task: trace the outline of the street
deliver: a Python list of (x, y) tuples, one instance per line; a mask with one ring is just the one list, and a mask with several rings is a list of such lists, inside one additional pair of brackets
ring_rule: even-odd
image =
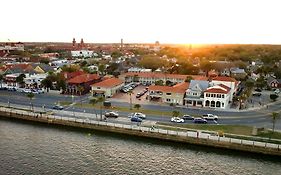
[[(200, 115), (208, 113), (211, 113), (219, 116), (218, 124), (245, 125), (251, 126), (271, 128), (272, 127), (271, 114), (273, 112), (280, 112), (280, 106), (281, 102), (275, 102), (277, 103), (268, 106), (268, 108), (265, 107), (251, 111), (241, 111), (237, 112), (233, 111), (221, 111), (210, 109), (197, 109), (181, 107), (173, 107), (164, 105), (144, 104), (142, 105), (142, 109), (145, 109), (161, 111), (168, 111), (179, 110), (182, 114), (196, 115)], [(43, 110), (51, 110), (54, 105), (60, 101), (67, 102), (71, 104), (66, 106), (62, 111), (53, 110), (55, 114), (65, 116), (70, 115), (72, 116), (76, 114), (76, 118), (78, 113), (85, 114), (84, 116), (89, 116), (96, 117), (95, 113), (97, 113), (99, 118), (100, 111), (98, 110), (95, 112), (94, 108), (87, 108), (79, 107), (79, 105), (71, 105), (75, 103), (78, 104), (82, 101), (87, 103), (89, 100), (88, 95), (86, 95), (79, 97), (66, 96), (58, 94), (44, 93), (46, 94), (35, 94), (35, 96), (32, 100), (33, 106)], [(7, 91), (0, 91), (0, 104), (8, 106), (10, 102), (10, 106), (17, 105), (23, 105), (29, 107), (30, 105), (30, 99), (23, 93)], [(170, 117), (162, 115), (147, 115), (146, 121), (157, 122), (170, 122)], [(131, 121), (127, 117), (130, 112), (122, 112), (118, 112), (120, 116), (117, 120), (113, 119), (109, 119), (110, 121), (114, 122), (123, 123), (127, 123)], [(131, 105), (128, 103), (115, 101), (111, 101), (113, 106), (119, 106), (128, 107)], [(281, 130), (281, 121), (277, 119), (276, 124), (276, 129)], [(217, 123), (211, 122), (207, 122), (211, 124), (215, 124)], [(187, 121), (187, 123), (192, 123), (192, 121)], [(84, 115), (79, 116), (83, 118)]]

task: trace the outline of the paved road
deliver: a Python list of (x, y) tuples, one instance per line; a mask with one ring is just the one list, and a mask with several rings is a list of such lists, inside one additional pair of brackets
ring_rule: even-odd
[[(219, 124), (237, 124), (254, 126), (272, 128), (271, 118), (270, 116), (273, 111), (280, 112), (281, 110), (281, 102), (276, 103), (276, 104), (268, 106), (268, 108), (264, 108), (253, 111), (241, 111), (239, 112), (221, 111), (206, 109), (179, 108), (176, 108), (183, 113), (194, 115), (201, 115), (207, 113), (212, 113), (217, 115), (220, 117)], [(44, 105), (46, 110), (50, 109), (59, 101), (64, 101), (80, 103), (78, 102), (82, 100), (86, 102), (89, 100), (87, 95), (80, 97), (74, 97), (47, 93), (49, 94), (36, 94), (34, 99), (32, 101), (35, 107), (43, 108)], [(0, 91), (0, 102), (8, 104), (8, 101), (11, 105), (15, 104), (20, 105), (30, 105), (30, 100), (26, 96), (26, 94), (16, 92), (4, 91)], [(78, 106), (67, 106), (64, 111), (74, 112), (89, 113), (95, 115), (95, 110), (87, 108), (82, 108)], [(161, 111), (170, 111), (175, 110), (175, 107), (168, 106), (164, 105), (142, 105), (142, 108), (147, 109), (151, 109)], [(169, 122), (171, 117), (164, 116), (152, 115), (147, 116), (147, 120), (154, 121)], [(124, 106), (129, 107), (129, 103), (119, 102), (112, 102), (112, 106)], [(276, 129), (281, 130), (281, 122), (280, 120), (276, 122)], [(126, 119), (128, 115), (128, 112), (120, 112), (118, 113)], [(99, 111), (96, 112), (99, 113)]]

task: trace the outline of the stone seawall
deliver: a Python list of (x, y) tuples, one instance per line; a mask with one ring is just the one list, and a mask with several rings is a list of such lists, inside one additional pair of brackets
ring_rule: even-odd
[(100, 122), (95, 121), (93, 122), (84, 122), (84, 120), (68, 120), (58, 119), (53, 116), (42, 115), (38, 114), (34, 115), (35, 114), (24, 114), (27, 112), (22, 112), (22, 113), (10, 111), (10, 112), (0, 110), (0, 117), (10, 118), (29, 121), (57, 125), (61, 125), (79, 128), (91, 129), (96, 130), (116, 133), (149, 138), (171, 141), (186, 143), (198, 145), (214, 147), (219, 148), (235, 150), (255, 153), (269, 155), (281, 156), (281, 151), (279, 148), (279, 146), (274, 148), (258, 146), (253, 144), (251, 145), (247, 144), (237, 143), (222, 141), (221, 142), (218, 136), (218, 140), (214, 140), (187, 136), (176, 134), (177, 132), (172, 133), (172, 131), (167, 130), (167, 133), (156, 131), (158, 130), (151, 130), (151, 128), (139, 127), (139, 129), (129, 125), (116, 124), (112, 123)]

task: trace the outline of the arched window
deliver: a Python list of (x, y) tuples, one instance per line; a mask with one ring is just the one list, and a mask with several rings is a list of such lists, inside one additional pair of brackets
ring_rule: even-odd
[(216, 103), (216, 107), (221, 107), (221, 105), (220, 101), (217, 101)]
[(210, 101), (208, 99), (205, 103), (205, 106), (208, 106), (206, 107), (210, 106)]
[(215, 107), (215, 101), (211, 101), (211, 107)]

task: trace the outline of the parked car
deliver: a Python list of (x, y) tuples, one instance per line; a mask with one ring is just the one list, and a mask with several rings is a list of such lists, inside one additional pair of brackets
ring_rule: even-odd
[(112, 112), (107, 112), (105, 113), (105, 117), (109, 117), (118, 118), (119, 116), (120, 115), (116, 112), (110, 111)]
[(258, 96), (258, 97), (262, 95), (261, 93), (253, 93), (253, 96)]
[(142, 122), (142, 119), (138, 117), (132, 117), (131, 120), (133, 122)]
[(203, 118), (195, 118), (193, 121), (194, 123), (207, 124), (207, 120)]
[(262, 90), (258, 88), (256, 89), (255, 90), (255, 91), (260, 92), (262, 92)]
[(142, 113), (136, 112), (135, 114), (134, 112), (134, 117), (139, 117), (137, 118), (145, 119), (146, 117), (146, 115)]
[(189, 115), (183, 115), (182, 119), (185, 120), (194, 120), (194, 117)]
[(23, 89), (23, 91), (21, 92), (27, 93), (31, 93), (32, 92), (31, 89)]
[(8, 87), (8, 91), (15, 91), (18, 90), (14, 87)]
[(204, 114), (203, 116), (202, 114), (202, 118), (206, 120), (218, 120), (218, 116), (213, 114)]
[(140, 98), (143, 94), (141, 93), (137, 93), (136, 98)]
[(63, 110), (64, 108), (64, 107), (59, 105), (55, 105), (54, 107), (53, 105), (53, 109), (58, 110)]
[(281, 90), (278, 89), (274, 90), (275, 95), (276, 94), (279, 94), (281, 92), (279, 91)]
[(44, 93), (44, 89), (37, 89), (37, 90), (39, 94)]
[(180, 117), (172, 117), (171, 120), (171, 122), (180, 123), (184, 123), (184, 119), (178, 118)]

